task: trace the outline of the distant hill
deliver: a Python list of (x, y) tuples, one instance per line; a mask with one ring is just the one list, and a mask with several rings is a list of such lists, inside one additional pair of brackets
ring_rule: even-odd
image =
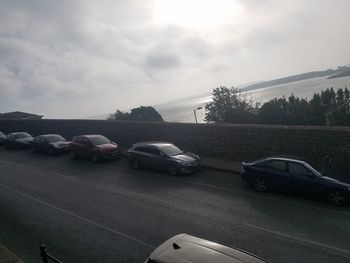
[(268, 81), (265, 81), (251, 85), (248, 86), (242, 89), (244, 91), (248, 91), (263, 88), (274, 86), (291, 82), (294, 82), (313, 78), (330, 76), (332, 76), (328, 78), (335, 78), (345, 76), (349, 76), (350, 72), (350, 67), (346, 66), (341, 66), (336, 69), (328, 69), (324, 71), (316, 71), (305, 73), (290, 76), (277, 79)]
[(347, 70), (342, 72), (341, 72), (337, 74), (333, 75), (327, 78), (330, 79), (331, 79), (343, 77), (350, 76), (350, 69)]

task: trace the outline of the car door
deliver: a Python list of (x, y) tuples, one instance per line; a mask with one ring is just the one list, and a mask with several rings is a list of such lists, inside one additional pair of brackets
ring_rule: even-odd
[(292, 186), (294, 190), (306, 193), (312, 194), (320, 192), (322, 190), (317, 177), (306, 167), (303, 164), (294, 162), (288, 162), (288, 172), (291, 176), (292, 178), (292, 182), (291, 186)]
[(6, 138), (6, 145), (9, 147), (13, 146), (12, 145), (13, 134), (8, 134)]
[(75, 154), (79, 154), (81, 150), (80, 147), (81, 149), (81, 141), (82, 137), (74, 137), (70, 144), (71, 152), (72, 150)]
[(134, 155), (136, 155), (136, 159), (140, 162), (143, 167), (153, 168), (157, 168), (157, 166), (155, 160), (155, 152), (153, 147), (147, 146), (142, 146), (140, 147), (136, 147), (134, 151)]
[(150, 158), (150, 163), (151, 167), (157, 169), (162, 170), (166, 169), (167, 165), (167, 162), (166, 157), (159, 149), (155, 148), (149, 148)]
[(283, 160), (272, 160), (266, 164), (265, 167), (265, 176), (269, 183), (270, 184), (276, 187), (287, 188), (290, 183), (291, 183), (291, 179), (290, 174), (287, 173), (287, 162)]
[(37, 136), (33, 139), (32, 144), (33, 148), (34, 147), (36, 151), (40, 151), (40, 144), (41, 136)]
[(49, 152), (49, 147), (50, 147), (48, 139), (44, 137), (41, 137), (40, 144), (40, 150), (44, 152)]
[(91, 156), (92, 152), (93, 145), (91, 143), (88, 138), (82, 137), (81, 138), (80, 142), (78, 146), (79, 147), (78, 154), (84, 156)]

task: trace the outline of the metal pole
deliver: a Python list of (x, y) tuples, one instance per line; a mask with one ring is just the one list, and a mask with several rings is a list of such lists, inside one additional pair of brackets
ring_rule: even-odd
[(194, 111), (194, 115), (196, 124), (198, 124), (197, 120), (196, 111), (195, 109)]
[(43, 260), (43, 263), (48, 263), (48, 259), (46, 251), (46, 247), (43, 243), (40, 247), (40, 254)]

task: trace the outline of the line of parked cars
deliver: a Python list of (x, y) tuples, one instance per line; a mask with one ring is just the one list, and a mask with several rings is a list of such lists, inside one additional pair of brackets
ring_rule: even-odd
[[(121, 156), (121, 149), (119, 145), (102, 135), (84, 135), (74, 136), (71, 141), (67, 141), (63, 136), (56, 134), (49, 134), (39, 135), (33, 138), (29, 133), (25, 132), (10, 133), (6, 137), (2, 132), (1, 135), (0, 143), (4, 144), (6, 148), (25, 149), (31, 148), (33, 153), (44, 152), (53, 155), (61, 153), (70, 153), (71, 158), (75, 159), (80, 157), (89, 158), (94, 162), (99, 162), (103, 160), (108, 160), (119, 159)], [(151, 168), (165, 171), (174, 176), (180, 174), (192, 173), (198, 171), (200, 167), (200, 160), (199, 156), (187, 151), (182, 150), (173, 144), (168, 142), (141, 142), (132, 145), (127, 154), (131, 168), (137, 169), (142, 167), (147, 168)]]
[[(344, 205), (350, 198), (350, 184), (345, 183), (330, 177), (325, 176), (306, 162), (294, 159), (277, 157), (275, 158), (268, 158), (248, 163), (242, 162), (241, 178), (259, 192), (265, 192), (273, 189), (287, 191), (294, 191), (323, 197), (332, 205)], [(29, 134), (25, 132), (19, 132), (11, 133), (6, 136), (0, 132), (0, 144), (5, 144), (6, 148), (14, 148), (18, 149), (31, 148), (33, 152), (45, 152), (51, 155), (62, 153), (70, 153), (72, 160), (81, 157), (89, 158), (94, 162), (99, 162), (103, 160), (119, 159), (121, 155), (121, 149), (118, 144), (101, 135), (81, 135), (73, 137), (72, 141), (68, 141), (63, 137), (56, 134), (51, 134), (39, 135), (34, 138)], [(130, 166), (135, 169), (143, 167), (156, 169), (164, 171), (173, 176), (180, 174), (192, 173), (198, 171), (200, 167), (201, 161), (199, 156), (193, 153), (181, 150), (180, 148), (169, 142), (141, 142), (133, 144), (127, 152), (127, 156)]]

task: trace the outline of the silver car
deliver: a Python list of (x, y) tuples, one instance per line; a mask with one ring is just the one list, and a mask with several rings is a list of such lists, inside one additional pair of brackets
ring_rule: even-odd
[(214, 263), (267, 263), (267, 261), (258, 257), (241, 250), (229, 247), (210, 241), (185, 234), (179, 234), (166, 241), (153, 251), (145, 263)]

